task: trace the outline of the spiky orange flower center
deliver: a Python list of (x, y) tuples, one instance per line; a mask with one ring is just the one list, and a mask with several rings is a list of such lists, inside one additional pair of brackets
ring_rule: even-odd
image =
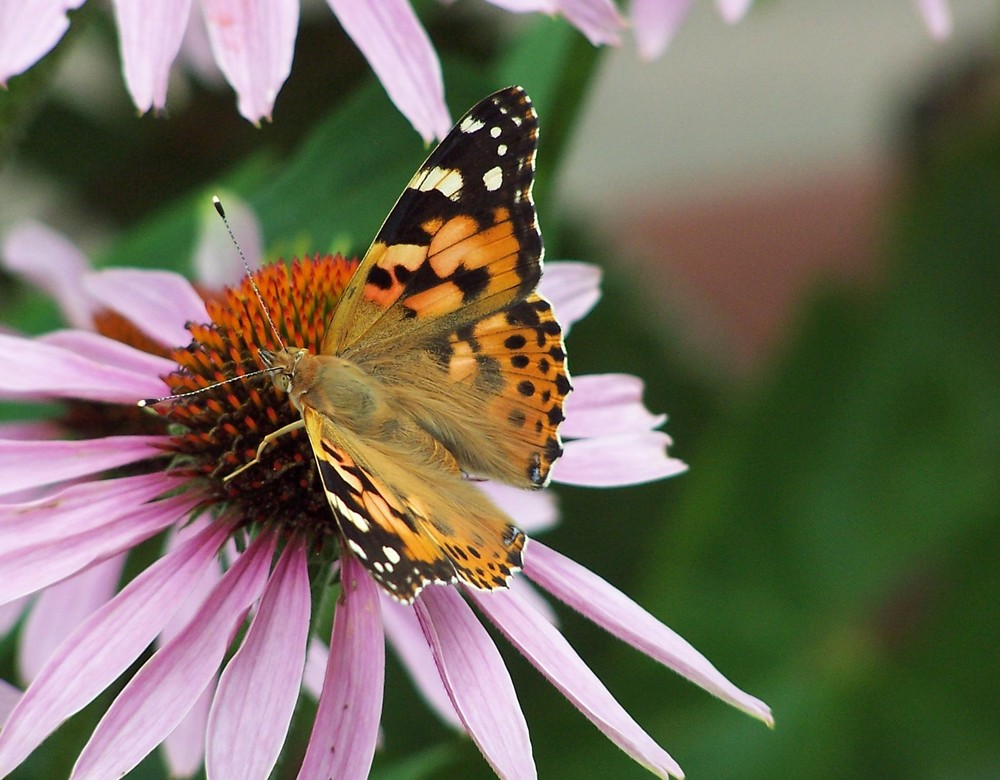
[[(193, 337), (190, 346), (173, 351), (178, 370), (165, 379), (174, 394), (204, 391), (161, 407), (174, 435), (170, 448), (176, 455), (172, 472), (181, 477), (202, 479), (214, 502), (234, 505), (246, 524), (303, 532), (318, 541), (336, 532), (334, 522), (320, 485), (305, 432), (300, 429), (277, 439), (265, 449), (260, 461), (230, 480), (226, 478), (253, 458), (263, 436), (297, 420), (299, 416), (266, 374), (223, 384), (216, 384), (263, 369), (259, 350), (279, 350), (282, 345), (303, 347), (317, 353), (334, 307), (358, 262), (327, 255), (267, 266), (254, 273), (259, 299), (250, 280), (205, 301), (210, 323), (187, 325)], [(268, 312), (280, 335), (280, 344), (268, 319)]]

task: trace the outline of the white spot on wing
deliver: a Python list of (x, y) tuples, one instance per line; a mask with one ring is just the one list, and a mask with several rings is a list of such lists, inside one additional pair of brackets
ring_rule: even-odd
[(477, 131), (485, 126), (484, 122), (472, 116), (468, 116), (460, 123), (460, 130), (465, 133), (472, 133)]
[(347, 543), (349, 547), (352, 551), (356, 555), (363, 560), (368, 560), (367, 555), (365, 552), (357, 543), (348, 538)]
[(497, 154), (502, 157), (506, 154), (508, 150), (508, 146), (505, 144), (499, 144), (497, 148)]
[(502, 131), (499, 126), (495, 126), (490, 129), (490, 134), (493, 139), (497, 138), (501, 135)]
[(387, 560), (394, 564), (398, 564), (401, 559), (399, 553), (394, 549), (388, 546), (383, 546), (382, 550)]
[(461, 172), (457, 169), (448, 169), (436, 167), (428, 170), (420, 169), (408, 185), (409, 188), (425, 192), (436, 190), (440, 192), (451, 200), (458, 201), (458, 196), (464, 184)]
[(502, 186), (503, 178), (502, 170), (498, 165), (483, 174), (483, 182), (487, 190), (491, 192), (498, 190)]

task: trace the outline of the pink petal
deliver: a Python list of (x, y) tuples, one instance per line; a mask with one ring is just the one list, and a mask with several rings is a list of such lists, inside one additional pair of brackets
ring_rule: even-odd
[(556, 0), (488, 0), (492, 5), (514, 13), (540, 12), (552, 15), (556, 13), (558, 8)]
[(541, 294), (551, 303), (565, 334), (569, 333), (570, 327), (588, 314), (600, 298), (601, 292), (600, 288), (602, 273), (600, 268), (588, 263), (564, 261), (546, 263), (539, 287)]
[[(0, 251), (7, 269), (23, 277), (55, 299), (60, 306), (67, 323), (75, 327), (88, 329), (92, 327), (92, 303), (82, 289), (81, 277), (89, 268), (89, 261), (65, 236), (39, 223), (25, 222), (7, 232)], [(0, 1), (0, 40), (6, 32), (2, 19), (5, 10), (18, 4), (9, 0)], [(4, 44), (0, 41), (0, 54), (4, 51)]]
[(0, 736), (0, 776), (8, 773), (67, 718), (81, 709), (116, 679), (140, 655), (195, 586), (205, 568), (214, 562), (216, 552), (230, 529), (218, 522), (149, 567), (112, 600), (89, 618), (63, 643), (35, 679)]
[(265, 118), (270, 119), (275, 100), (290, 71), (299, 18), (299, 0), (202, 0), (205, 23), (215, 59), (227, 80), (237, 93), (239, 113), (254, 124)]
[(216, 689), (214, 678), (201, 694), (190, 711), (186, 714), (180, 723), (164, 740), (162, 747), (171, 780), (192, 777), (200, 771), (205, 758), (205, 738), (210, 709)]
[(11, 441), (24, 441), (47, 440), (59, 438), (65, 433), (59, 426), (48, 420), (42, 421), (14, 422), (0, 424), (0, 438)]
[(66, 638), (87, 618), (111, 599), (116, 592), (126, 556), (119, 554), (82, 572), (47, 588), (43, 591), (30, 611), (19, 638), (18, 663), (21, 680), (31, 682)]
[(610, 436), (651, 431), (666, 422), (666, 415), (655, 415), (649, 412), (642, 402), (644, 384), (638, 377), (622, 374), (581, 375), (573, 378), (573, 391), (568, 398), (565, 409), (566, 419), (559, 430), (563, 436), (572, 438)]
[(21, 690), (4, 680), (0, 680), (0, 729), (4, 726), (10, 715), (20, 700), (23, 694)]
[(86, 532), (104, 526), (113, 513), (125, 514), (174, 487), (162, 474), (152, 473), (109, 480), (92, 481), (70, 486), (42, 498), (22, 503), (0, 505), (0, 555), (45, 542), (59, 541), (74, 533)]
[(393, 102), (428, 144), (434, 138), (442, 139), (450, 129), (451, 121), (444, 99), (444, 88), (440, 65), (432, 44), (407, 0), (383, 0), (377, 3), (358, 2), (354, 0), (327, 0), (342, 26), (366, 58)]
[(533, 539), (525, 560), (524, 572), (541, 587), (614, 635), (732, 705), (772, 726), (773, 720), (769, 706), (739, 689), (714, 668), (709, 661), (686, 641), (617, 589), (584, 567)]
[(633, 0), (630, 6), (631, 18), (640, 56), (647, 60), (653, 60), (661, 56), (674, 37), (679, 27), (686, 17), (692, 4), (692, 0)]
[(152, 656), (128, 683), (101, 720), (80, 756), (71, 775), (72, 780), (103, 780), (109, 777), (121, 777), (131, 770), (178, 725), (210, 682), (223, 660), (234, 632), (243, 620), (250, 605), (258, 598), (266, 583), (275, 544), (273, 535), (259, 536), (225, 575), (186, 629)]
[(559, 518), (556, 496), (552, 491), (527, 491), (491, 481), (483, 481), (475, 484), (514, 520), (517, 527), (529, 533), (537, 533), (552, 527), (558, 522)]
[(0, 86), (5, 86), (9, 78), (26, 70), (53, 48), (63, 36), (69, 25), (66, 12), (79, 7), (85, 0), (0, 0)]
[(558, 7), (563, 16), (576, 27), (595, 45), (609, 44), (618, 45), (620, 38), (619, 33), (624, 24), (612, 0), (559, 0)]
[(360, 563), (348, 554), (342, 558), (341, 580), (343, 591), (337, 604), (324, 685), (305, 756), (298, 775), (299, 780), (313, 780), (321, 777), (342, 780), (364, 780), (368, 775), (377, 742), (384, 686), (384, 639), (381, 625), (378, 588)]
[(666, 447), (672, 442), (667, 435), (657, 430), (640, 434), (630, 434), (572, 441), (565, 444), (563, 456), (558, 460), (553, 468), (554, 480), (565, 484), (604, 487), (638, 484), (668, 477), (684, 472), (687, 468), (684, 463), (667, 455)]
[(160, 110), (165, 107), (170, 68), (178, 53), (190, 14), (191, 0), (114, 0), (115, 16), (118, 28), (123, 69), (126, 85), (136, 107), (142, 114), (153, 108)]
[(516, 593), (508, 591), (469, 591), (470, 597), (521, 653), (610, 739), (640, 764), (661, 777), (669, 775), (682, 779), (683, 774), (676, 762), (646, 734), (614, 698), (554, 626), (523, 603)]
[(949, 3), (945, 0), (916, 0), (919, 11), (931, 35), (935, 40), (940, 41), (950, 37), (953, 29), (953, 21)]
[(386, 636), (399, 659), (424, 699), (446, 724), (456, 729), (465, 730), (462, 722), (443, 683), (435, 661), (413, 608), (401, 604), (384, 593), (380, 593), (382, 617)]
[(500, 778), (533, 778), (537, 776), (533, 760), (528, 729), (507, 669), (493, 641), (471, 609), (453, 587), (432, 586), (423, 590), (413, 606), (432, 651), (442, 679), (454, 705), (474, 742)]
[[(559, 616), (550, 602), (526, 576), (514, 576), (509, 583), (509, 589), (515, 592), (522, 601), (530, 608), (538, 613), (552, 624), (558, 628), (560, 624)], [(530, 546), (534, 545), (536, 541), (532, 540)]]
[(203, 301), (185, 278), (172, 272), (114, 268), (88, 274), (84, 281), (85, 287), (95, 299), (123, 316), (156, 342), (168, 347), (182, 346), (190, 343), (191, 335), (184, 326), (188, 322), (204, 323), (209, 320)]
[(0, 486), (0, 495), (95, 473), (164, 454), (154, 446), (169, 441), (169, 436), (116, 436), (100, 439), (78, 440), (20, 441), (0, 440), (0, 472), (5, 476)]
[(265, 591), (263, 599), (243, 644), (223, 673), (209, 720), (206, 772), (214, 780), (268, 777), (282, 749), (298, 696), (304, 667), (309, 629), (311, 598), (305, 546), (301, 541), (295, 541), (286, 548)]
[(309, 641), (306, 657), (306, 662), (303, 674), (303, 690), (318, 701), (321, 694), (327, 666), (329, 659), (329, 649), (321, 640), (314, 636)]
[[(88, 525), (100, 524), (81, 531), (67, 523), (62, 537), (2, 547), (3, 551), (0, 555), (0, 601), (7, 601), (38, 590), (70, 576), (88, 566), (132, 547), (157, 533), (183, 517), (197, 499), (187, 496), (180, 496), (150, 504), (114, 506), (90, 521)], [(95, 506), (93, 514), (98, 515), (99, 511)]]
[(753, 0), (716, 0), (717, 7), (720, 15), (727, 23), (733, 24), (741, 21), (746, 14)]
[(138, 399), (161, 395), (166, 387), (158, 376), (139, 373), (95, 361), (66, 349), (35, 340), (0, 334), (0, 361), (6, 369), (0, 375), (0, 397), (7, 398), (33, 397), (38, 399), (56, 397), (119, 403), (135, 404)]
[(89, 360), (113, 367), (144, 375), (159, 377), (172, 373), (177, 367), (173, 361), (141, 350), (124, 343), (97, 333), (80, 330), (59, 330), (37, 337), (36, 342), (59, 347), (75, 353), (85, 355)]
[(202, 210), (200, 235), (194, 254), (194, 263), (196, 278), (209, 289), (218, 289), (239, 284), (246, 274), (241, 256), (233, 242), (234, 235), (250, 268), (255, 269), (260, 266), (263, 255), (260, 226), (252, 209), (237, 194), (225, 193), (221, 198), (233, 236), (230, 235), (215, 209), (207, 204)]

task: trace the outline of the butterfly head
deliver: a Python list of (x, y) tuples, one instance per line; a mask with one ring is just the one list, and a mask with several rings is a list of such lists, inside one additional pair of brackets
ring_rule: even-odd
[(283, 393), (290, 393), (299, 363), (308, 352), (306, 348), (296, 347), (282, 349), (276, 352), (272, 352), (268, 350), (260, 350), (260, 357), (267, 371), (271, 373), (272, 380), (276, 389)]

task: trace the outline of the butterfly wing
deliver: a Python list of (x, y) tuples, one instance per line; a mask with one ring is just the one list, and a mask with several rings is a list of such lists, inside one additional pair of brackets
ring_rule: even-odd
[(547, 482), (551, 465), (562, 452), (557, 430), (569, 384), (560, 328), (549, 305), (535, 292), (542, 270), (542, 243), (531, 195), (538, 126), (532, 105), (521, 87), (510, 87), (485, 99), (466, 114), (416, 173), (395, 206), (338, 303), (322, 351), (350, 359), (393, 388), (408, 405), (409, 411), (453, 452), (463, 469), (523, 487), (539, 487)]
[(521, 554), (526, 538), (482, 493), (466, 482), (443, 450), (440, 457), (421, 457), (419, 452), (436, 446), (429, 440), (414, 449), (361, 440), (311, 407), (303, 407), (303, 416), (325, 491), (338, 522), (345, 543), (389, 593), (402, 602), (410, 602), (426, 584), (462, 582), (482, 590), (505, 587), (511, 574), (521, 566)]

